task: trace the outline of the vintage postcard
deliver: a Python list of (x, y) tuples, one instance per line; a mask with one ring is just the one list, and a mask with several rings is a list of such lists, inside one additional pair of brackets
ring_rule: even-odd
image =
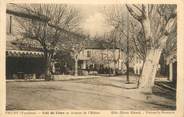
[(18, 116), (22, 117), (33, 116), (42, 117), (58, 116), (71, 117), (69, 116), (100, 117), (113, 116), (118, 117), (123, 116), (138, 117), (156, 116), (171, 117), (184, 117), (184, 64), (183, 60), (184, 56), (184, 50), (183, 46), (184, 42), (183, 12), (184, 2), (177, 0), (160, 1), (162, 0), (136, 1), (112, 0), (90, 1), (45, 0), (47, 1), (37, 0), (28, 1), (24, 0), (9, 0), (5, 1), (0, 1), (0, 21), (1, 73), (1, 80), (0, 84), (1, 96), (1, 103), (0, 116), (4, 117)]

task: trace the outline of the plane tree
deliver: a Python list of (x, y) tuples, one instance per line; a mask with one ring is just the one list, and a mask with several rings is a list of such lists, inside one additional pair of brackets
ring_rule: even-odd
[(125, 53), (126, 57), (125, 61), (124, 61), (126, 66), (127, 72), (126, 71), (127, 79), (127, 83), (129, 83), (129, 65), (131, 61), (132, 63), (133, 58), (136, 53), (135, 54), (134, 42), (131, 37), (134, 33), (132, 28), (130, 24), (132, 24), (133, 20), (129, 16), (125, 7), (125, 5), (120, 4), (118, 5), (113, 5), (109, 7), (105, 7), (104, 10), (104, 15), (105, 13), (107, 23), (113, 27), (112, 34), (112, 39), (115, 40), (116, 45), (120, 50), (121, 51)]
[(78, 62), (80, 53), (85, 49), (87, 45), (87, 41), (89, 38), (89, 36), (86, 36), (80, 33), (79, 35), (79, 33), (76, 35), (70, 35), (62, 41), (62, 44), (61, 42), (59, 47), (65, 51), (69, 52), (71, 56), (74, 60), (75, 62), (74, 71), (74, 75), (77, 76), (78, 76)]
[(161, 5), (139, 4), (130, 4), (124, 5), (120, 4), (122, 5), (114, 5), (117, 7), (112, 7), (111, 10), (106, 10), (107, 18), (108, 23), (112, 25), (118, 29), (123, 35), (125, 37), (133, 42), (133, 47), (135, 51), (134, 53), (140, 57), (143, 61), (143, 65), (142, 72), (140, 79), (138, 81), (138, 87), (144, 92), (152, 93), (152, 88), (154, 85), (155, 78), (158, 65), (161, 54), (164, 49), (167, 53), (170, 50), (176, 50), (176, 5)]
[(17, 5), (18, 8), (22, 9), (22, 12), (28, 16), (33, 16), (35, 17), (23, 18), (19, 18), (16, 20), (20, 23), (19, 24), (21, 30), (20, 31), (22, 35), (22, 38), (27, 39), (29, 39), (33, 41), (37, 41), (40, 45), (44, 54), (45, 68), (45, 79), (47, 80), (51, 80), (52, 68), (52, 62), (55, 54), (58, 48), (58, 46), (59, 42), (68, 37), (68, 36), (73, 34), (72, 31), (76, 31), (77, 28), (79, 24), (79, 20), (80, 16), (78, 11), (70, 6), (65, 4), (59, 5), (61, 4), (31, 4), (29, 5)]
[(154, 85), (154, 83), (156, 75), (157, 68), (161, 54), (167, 43), (172, 39), (168, 38), (175, 33), (176, 33), (176, 5), (158, 5), (142, 4), (138, 5), (132, 4), (134, 5), (126, 5), (126, 7), (132, 17), (141, 25), (142, 37), (142, 42), (144, 39), (144, 45), (146, 45), (145, 60), (144, 62), (142, 74), (140, 78), (139, 85), (139, 89), (144, 92), (146, 93), (150, 93), (152, 92), (152, 88)]

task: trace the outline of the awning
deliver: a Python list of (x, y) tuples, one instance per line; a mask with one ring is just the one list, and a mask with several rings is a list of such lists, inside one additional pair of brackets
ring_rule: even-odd
[(43, 57), (44, 53), (43, 52), (33, 51), (28, 51), (14, 50), (6, 50), (6, 56), (9, 57)]

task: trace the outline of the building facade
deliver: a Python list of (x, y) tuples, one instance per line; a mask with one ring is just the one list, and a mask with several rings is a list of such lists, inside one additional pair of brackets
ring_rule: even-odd
[(80, 52), (79, 57), (79, 62), (81, 63), (80, 66), (81, 64), (81, 69), (85, 69), (90, 68), (90, 67), (99, 69), (99, 67), (110, 68), (114, 68), (115, 66), (115, 69), (121, 70), (123, 69), (125, 57), (122, 52), (118, 49), (112, 50), (114, 49), (105, 49), (101, 48), (103, 49), (97, 48), (89, 48), (89, 49), (87, 48)]
[(26, 18), (22, 14), (21, 10), (8, 5), (6, 17), (6, 62), (6, 78), (9, 79), (20, 79), (27, 78), (34, 79), (39, 78), (42, 76), (40, 75), (44, 73), (44, 68), (43, 53), (38, 42), (30, 40), (31, 41), (28, 41), (29, 39), (24, 40), (21, 35), (20, 32), (21, 29), (18, 22), (17, 21), (18, 18)]

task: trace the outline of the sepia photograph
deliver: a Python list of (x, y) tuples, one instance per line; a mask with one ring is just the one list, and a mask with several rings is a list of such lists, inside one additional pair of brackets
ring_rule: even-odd
[(27, 110), (144, 110), (161, 110), (176, 111), (177, 73), (177, 4), (93, 4), (37, 3), (7, 3), (6, 6), (6, 90), (6, 111)]

